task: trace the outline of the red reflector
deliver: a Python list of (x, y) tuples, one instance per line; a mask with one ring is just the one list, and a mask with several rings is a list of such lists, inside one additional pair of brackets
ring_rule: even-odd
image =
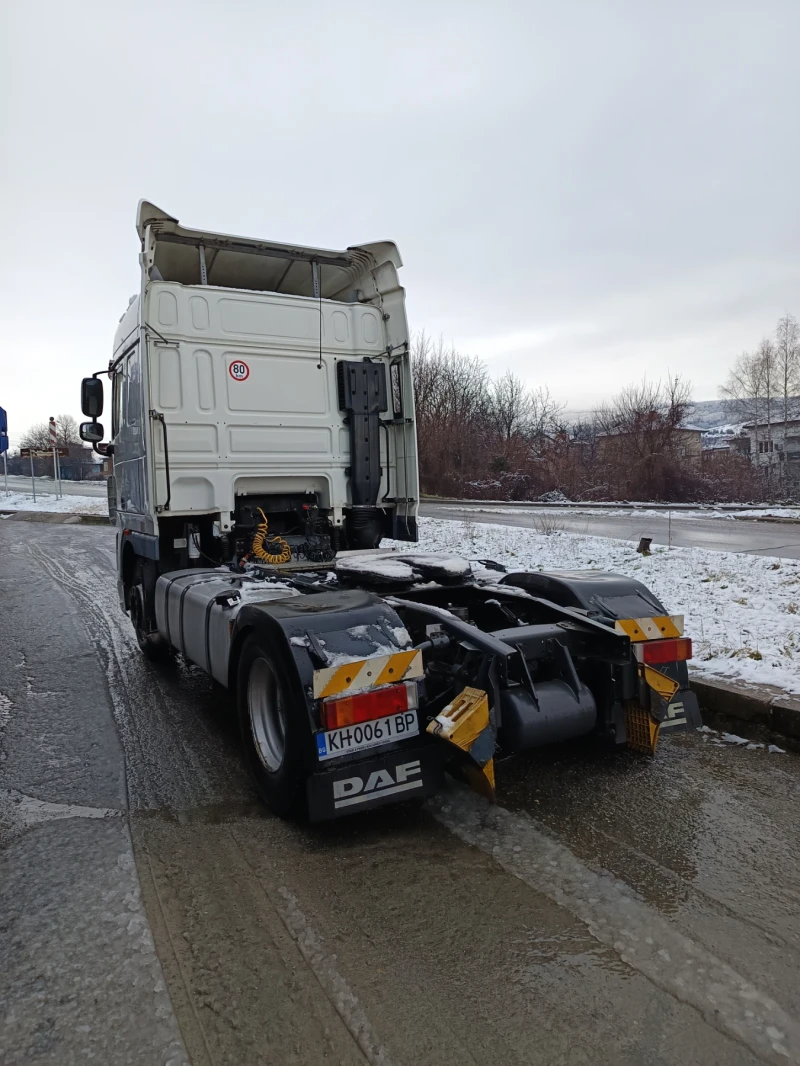
[(687, 660), (692, 658), (692, 642), (690, 638), (680, 638), (641, 642), (641, 649), (642, 661), (649, 664), (660, 664)]
[(325, 700), (322, 705), (322, 728), (328, 730), (338, 728), (387, 716), (405, 711), (416, 706), (416, 685), (412, 682), (378, 688), (351, 696)]

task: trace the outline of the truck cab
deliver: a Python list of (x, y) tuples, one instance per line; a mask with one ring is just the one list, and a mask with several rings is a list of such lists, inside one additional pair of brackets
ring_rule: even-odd
[(404, 291), (397, 280), (401, 259), (393, 242), (378, 242), (339, 250), (317, 249), (189, 229), (144, 199), (137, 210), (141, 285), (118, 322), (108, 374), (111, 386), (110, 447), (115, 466), (108, 499), (119, 530), (120, 594), (129, 610), (134, 586), (141, 583), (146, 625), (154, 626), (152, 591), (158, 573), (247, 557), (260, 530), (264, 557), (320, 561), (341, 550), (377, 548), (383, 536), (416, 541), (418, 479), (414, 409)]

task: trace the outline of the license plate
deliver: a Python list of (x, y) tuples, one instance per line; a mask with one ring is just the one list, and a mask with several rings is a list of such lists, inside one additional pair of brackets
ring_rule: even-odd
[(324, 760), (418, 735), (419, 731), (417, 712), (414, 709), (362, 723), (315, 734), (319, 759)]

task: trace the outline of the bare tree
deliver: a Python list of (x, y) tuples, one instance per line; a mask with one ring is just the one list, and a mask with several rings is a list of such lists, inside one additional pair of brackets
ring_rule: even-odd
[(794, 316), (788, 313), (778, 321), (775, 332), (776, 340), (774, 354), (775, 373), (777, 380), (777, 387), (781, 402), (781, 412), (784, 423), (797, 416), (800, 411), (800, 401), (797, 395), (800, 390), (800, 326)]
[[(79, 434), (77, 421), (73, 416), (62, 414), (56, 417), (57, 431), (56, 443), (60, 446), (78, 445), (82, 443)], [(38, 450), (47, 450), (52, 447), (50, 438), (48, 421), (32, 425), (23, 435), (21, 439), (21, 446)]]
[(463, 355), (445, 345), (441, 337), (436, 343), (422, 333), (413, 338), (412, 361), (422, 479), (427, 491), (445, 491), (447, 479), (478, 476), (486, 458), (484, 452), (488, 406), (488, 376), (485, 366), (478, 357)]
[(607, 471), (618, 488), (642, 493), (650, 499), (664, 494), (670, 475), (680, 464), (680, 431), (691, 408), (691, 384), (676, 375), (663, 383), (644, 380), (639, 384), (626, 386), (611, 402), (599, 408), (595, 414), (595, 422), (601, 438), (601, 451), (606, 459)]
[(754, 466), (766, 468), (767, 480), (771, 478), (772, 425), (774, 416), (776, 377), (780, 376), (776, 369), (776, 359), (775, 348), (768, 339), (764, 339), (754, 353), (743, 352), (737, 359), (724, 385), (720, 390), (728, 417), (733, 421), (741, 421), (752, 425), (754, 450), (752, 458)]
[(758, 453), (759, 427), (764, 421), (764, 392), (762, 367), (755, 356), (745, 351), (738, 356), (725, 382), (720, 391), (727, 417), (733, 422), (752, 423), (754, 429), (755, 455), (756, 466)]
[(506, 445), (517, 435), (527, 434), (531, 412), (531, 398), (523, 381), (509, 370), (489, 386), (489, 416), (494, 430), (502, 443)]
[[(766, 417), (766, 433), (767, 451), (771, 453), (773, 445), (772, 425), (773, 421), (773, 408), (776, 395), (775, 387), (776, 383), (775, 349), (772, 343), (768, 338), (763, 338), (755, 354), (760, 369), (764, 395), (764, 405)], [(768, 455), (767, 462), (769, 467), (770, 460)]]
[(535, 390), (530, 391), (528, 395), (529, 403), (527, 432), (534, 445), (541, 444), (550, 434), (567, 436), (567, 426), (562, 419), (566, 406), (554, 400), (546, 386), (542, 386)]

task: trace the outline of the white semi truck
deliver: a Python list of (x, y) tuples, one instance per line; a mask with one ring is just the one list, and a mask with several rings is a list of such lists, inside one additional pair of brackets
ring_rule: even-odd
[[(82, 382), (83, 435), (101, 454), (114, 456), (108, 507), (117, 527), (118, 590), (143, 652), (153, 658), (179, 652), (235, 694), (247, 762), (261, 795), (281, 816), (304, 812), (316, 821), (438, 790), (446, 765), (491, 796), (494, 790), (494, 755), (584, 735), (653, 752), (660, 731), (700, 724), (697, 703), (688, 686), (686, 661), (692, 652), (682, 626), (639, 581), (595, 571), (509, 574), (496, 564), (414, 551), (381, 551), (381, 538), (416, 542), (419, 489), (409, 337), (396, 245), (385, 241), (331, 251), (189, 229), (146, 200), (137, 212), (142, 284), (119, 321), (110, 365)], [(102, 427), (105, 374), (111, 383), (111, 441)]]

